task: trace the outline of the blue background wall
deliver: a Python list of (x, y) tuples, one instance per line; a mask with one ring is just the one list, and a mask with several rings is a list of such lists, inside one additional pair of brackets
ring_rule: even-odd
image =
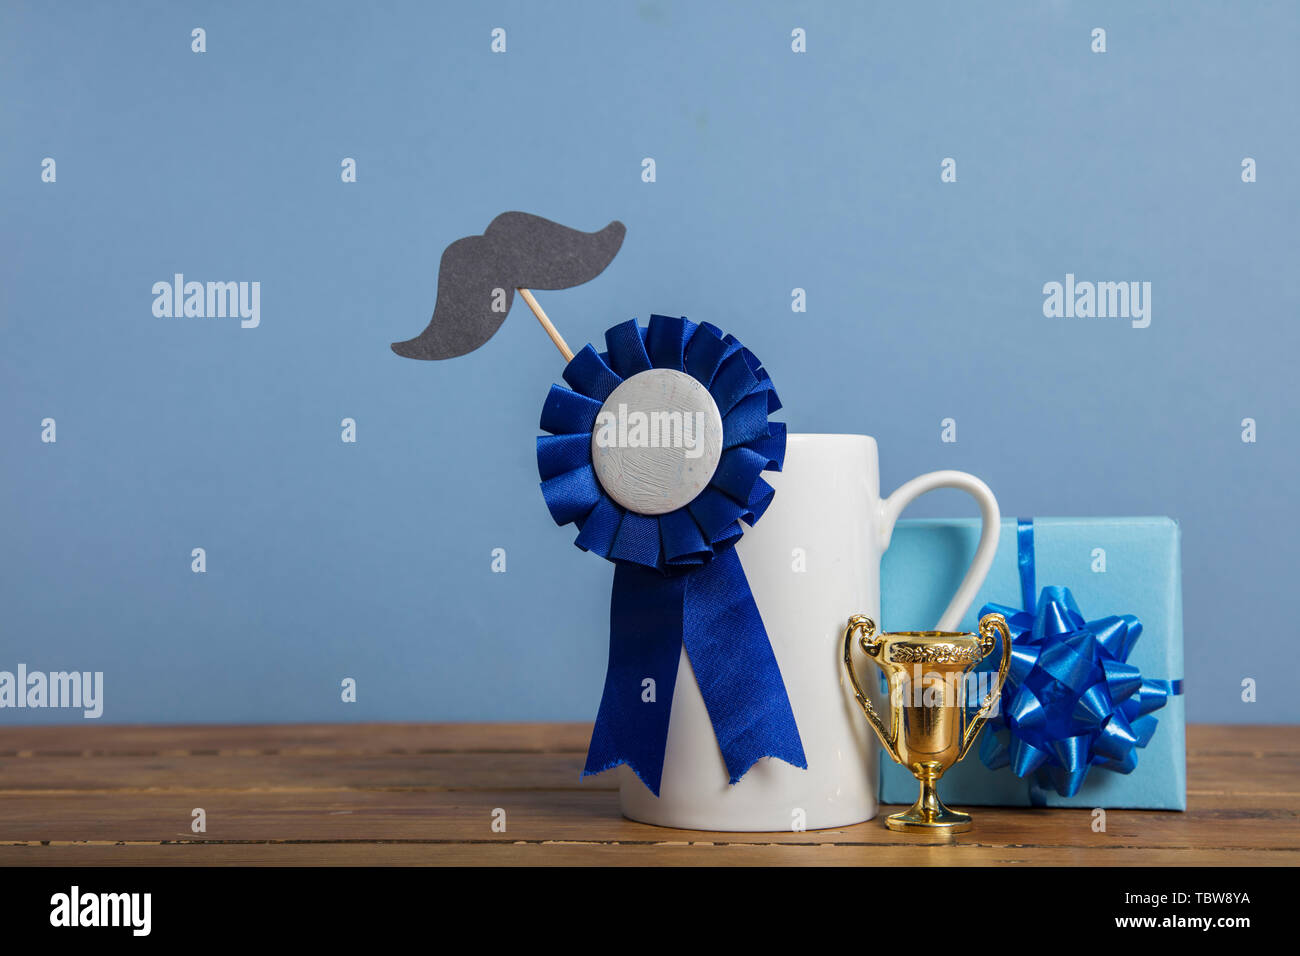
[[(874, 433), (887, 488), (922, 470), (954, 466), (985, 477), (1010, 515), (1171, 514), (1183, 523), (1189, 718), (1201, 721), (1297, 721), (1295, 640), (1287, 611), (1299, 557), (1295, 487), (1297, 295), (1297, 9), (1294, 4), (737, 5), (592, 2), (560, 4), (5, 4), (0, 19), (0, 199), (3, 203), (0, 378), (0, 668), (104, 670), (107, 721), (592, 719), (603, 682), (610, 566), (572, 547), (573, 530), (554, 527), (537, 491), (533, 444), (541, 402), (562, 363), (521, 303), (486, 348), (446, 364), (397, 359), (387, 345), (422, 330), (432, 309), (442, 247), (515, 207), (589, 230), (621, 218), (628, 240), (612, 267), (592, 284), (540, 298), (575, 347), (622, 319), (657, 311), (710, 320), (742, 336), (776, 377), (791, 430)], [(260, 280), (262, 323), (153, 317), (151, 285), (178, 272), (197, 280)], [(1065, 277), (1152, 282), (1152, 322), (1044, 318), (1042, 285)], [(909, 515), (970, 514), (962, 495), (941, 492)], [(79, 720), (71, 711), (3, 710), (3, 722)], [(339, 702), (341, 677), (358, 679), (358, 703)], [(340, 182), (341, 158), (357, 159), (358, 183)], [(1245, 676), (1259, 680), (1258, 703), (1239, 701)], [(507, 29), (508, 53), (489, 51), (492, 28)], [(207, 29), (207, 53), (191, 53), (191, 28)], [(207, 574), (190, 572), (193, 547), (207, 549)], [(357, 420), (357, 444), (339, 441), (343, 417)], [(940, 183), (943, 158), (957, 159), (958, 182)], [(791, 53), (792, 28), (807, 30), (807, 54)], [(1258, 160), (1258, 183), (1240, 181), (1245, 156)], [(39, 440), (44, 417), (57, 419), (57, 444)], [(952, 416), (959, 441), (940, 442), (940, 419)], [(1107, 29), (1107, 53), (1090, 51), (1092, 28)], [(1242, 418), (1258, 420), (1258, 442), (1242, 443)], [(807, 313), (791, 312), (792, 288), (807, 289)], [(57, 160), (57, 183), (40, 181), (42, 158)], [(507, 549), (507, 574), (490, 571), (495, 547)], [(657, 182), (641, 182), (642, 158), (657, 160)]]

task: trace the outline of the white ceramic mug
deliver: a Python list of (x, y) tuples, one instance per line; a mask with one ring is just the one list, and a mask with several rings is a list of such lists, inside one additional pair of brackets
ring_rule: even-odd
[[(844, 826), (871, 819), (877, 811), (877, 747), (843, 677), (840, 645), (848, 617), (859, 612), (880, 621), (880, 564), (901, 511), (921, 493), (946, 486), (969, 492), (980, 504), (983, 527), (974, 560), (936, 628), (955, 631), (991, 567), (998, 541), (1000, 516), (996, 499), (981, 479), (959, 471), (936, 471), (907, 481), (885, 500), (880, 497), (877, 447), (874, 438), (856, 435), (790, 434), (782, 473), (763, 473), (777, 494), (758, 524), (747, 529), (736, 547), (781, 670), (809, 767), (804, 771), (775, 758), (761, 758), (738, 783), (732, 786), (684, 649), (673, 698), (660, 796), (656, 798), (626, 766), (619, 767), (621, 811), (630, 819), (675, 828), (733, 831), (783, 831)], [(891, 627), (922, 628), (929, 622), (895, 622)]]

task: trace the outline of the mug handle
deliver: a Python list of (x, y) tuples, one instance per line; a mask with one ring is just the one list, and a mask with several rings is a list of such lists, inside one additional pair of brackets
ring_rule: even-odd
[(1000, 511), (995, 496), (983, 481), (967, 472), (944, 470), (925, 474), (907, 481), (881, 502), (881, 554), (888, 550), (895, 525), (902, 511), (915, 499), (926, 492), (940, 488), (955, 488), (966, 492), (976, 499), (980, 507), (982, 522), (981, 536), (973, 559), (959, 587), (936, 626), (937, 630), (956, 631), (992, 566), (1000, 534)]

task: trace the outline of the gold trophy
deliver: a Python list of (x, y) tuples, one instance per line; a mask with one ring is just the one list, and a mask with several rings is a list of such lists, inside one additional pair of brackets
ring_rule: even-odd
[[(844, 637), (844, 660), (858, 703), (892, 759), (908, 768), (920, 782), (920, 795), (910, 810), (890, 815), (885, 822), (890, 830), (958, 833), (972, 828), (971, 815), (947, 808), (937, 796), (936, 783), (942, 775), (965, 756), (999, 697), (1010, 664), (1011, 638), (1003, 615), (991, 612), (980, 619), (979, 633), (932, 631), (876, 633), (876, 623), (862, 614), (850, 618)], [(860, 649), (888, 675), (890, 726), (887, 731), (858, 681), (851, 659), (852, 637), (861, 631)], [(1002, 657), (995, 688), (987, 694), (973, 718), (966, 723), (966, 674), (995, 649), (995, 633), (1001, 635)]]

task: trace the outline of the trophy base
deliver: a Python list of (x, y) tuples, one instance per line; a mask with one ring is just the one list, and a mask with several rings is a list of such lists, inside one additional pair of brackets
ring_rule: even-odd
[(953, 834), (967, 831), (974, 825), (969, 814), (948, 808), (940, 799), (936, 790), (936, 785), (945, 768), (934, 762), (921, 762), (912, 768), (920, 784), (920, 791), (917, 801), (906, 811), (890, 815), (885, 821), (888, 828), (896, 831)]
[(950, 809), (941, 805), (939, 812), (930, 811), (915, 805), (908, 810), (888, 816), (885, 821), (887, 828), (901, 832), (929, 832), (960, 833), (970, 830), (973, 825), (972, 817), (968, 814)]

